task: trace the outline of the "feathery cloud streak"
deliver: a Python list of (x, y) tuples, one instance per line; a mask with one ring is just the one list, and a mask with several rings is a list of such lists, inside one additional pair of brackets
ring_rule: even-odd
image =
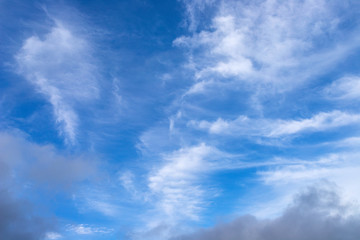
[(199, 122), (197, 121), (191, 121), (187, 124), (190, 126), (194, 126), (197, 128), (206, 130), (212, 134), (243, 136), (255, 136), (273, 138), (281, 137), (295, 134), (307, 131), (308, 132), (318, 132), (353, 124), (359, 123), (360, 119), (360, 114), (354, 114), (338, 111), (333, 111), (331, 112), (327, 112), (319, 113), (310, 118), (297, 120), (263, 119), (251, 119), (245, 116), (241, 116), (234, 120), (230, 121), (224, 120), (221, 117), (214, 122), (209, 122), (204, 120)]
[(95, 64), (90, 43), (81, 36), (79, 36), (59, 21), (55, 21), (55, 25), (51, 28), (49, 33), (42, 37), (34, 36), (28, 38), (23, 45), (16, 57), (19, 69), (19, 73), (35, 86), (37, 90), (46, 97), (53, 107), (54, 114), (56, 121), (60, 126), (60, 132), (64, 137), (68, 144), (74, 144), (76, 140), (79, 117), (76, 111), (76, 105), (87, 104), (93, 99), (98, 98), (98, 70)]

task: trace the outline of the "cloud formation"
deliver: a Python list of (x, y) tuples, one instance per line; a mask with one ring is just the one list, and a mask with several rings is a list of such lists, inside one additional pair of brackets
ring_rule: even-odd
[(1, 194), (0, 203), (0, 236), (5, 239), (13, 240), (22, 239), (36, 240), (43, 239), (55, 239), (59, 238), (59, 234), (53, 232), (56, 228), (56, 224), (55, 217), (48, 217), (45, 212), (38, 213), (38, 206), (27, 198), (27, 194), (35, 196), (38, 189), (46, 189), (54, 192), (73, 190), (74, 184), (79, 183), (96, 175), (97, 169), (93, 160), (60, 153), (51, 145), (39, 145), (26, 140), (24, 134), (18, 131), (11, 132), (0, 132), (0, 190)]
[(53, 110), (56, 121), (60, 126), (60, 132), (63, 136), (68, 144), (74, 144), (76, 140), (79, 118), (76, 112), (76, 106), (87, 103), (98, 96), (98, 84), (97, 79), (99, 74), (92, 55), (92, 49), (89, 42), (59, 21), (55, 21), (55, 25), (50, 29), (49, 33), (41, 37), (35, 35), (26, 39), (22, 47), (16, 56), (19, 72), (23, 76), (36, 87), (37, 91), (44, 95), (53, 107)]
[(321, 112), (309, 118), (294, 120), (270, 119), (251, 119), (246, 116), (239, 116), (237, 119), (228, 121), (220, 118), (213, 122), (209, 122), (204, 120), (199, 122), (197, 121), (190, 121), (189, 125), (200, 129), (204, 129), (213, 134), (242, 136), (254, 136), (274, 138), (286, 136), (308, 131), (309, 132), (318, 132), (353, 124), (359, 123), (360, 119), (360, 115), (335, 110), (331, 112)]
[(46, 236), (47, 232), (54, 229), (54, 224), (51, 219), (46, 219), (40, 216), (29, 202), (23, 200), (17, 199), (10, 193), (8, 189), (0, 187), (1, 196), (0, 201), (0, 234), (1, 238), (11, 240), (37, 240), (42, 239)]
[(317, 181), (319, 179), (326, 179), (337, 183), (342, 187), (344, 194), (344, 198), (351, 199), (357, 199), (360, 194), (357, 185), (358, 184), (352, 180), (357, 178), (358, 173), (360, 170), (360, 165), (358, 161), (360, 154), (355, 147), (354, 151), (342, 152), (338, 152), (322, 156), (317, 158), (300, 161), (301, 160), (292, 159), (288, 161), (293, 163), (291, 164), (277, 165), (258, 171), (258, 174), (261, 180), (266, 184), (274, 188), (279, 192), (288, 192), (292, 189), (300, 188)]
[[(358, 147), (360, 143), (358, 101), (359, 94), (358, 51), (359, 47), (358, 6), (355, 0), (334, 1), (322, 0), (183, 0), (183, 9), (176, 0), (159, 3), (152, 1), (96, 1), (91, 4), (79, 3), (67, 6), (40, 0), (41, 9), (32, 2), (5, 1), (9, 14), (0, 15), (7, 27), (0, 29), (6, 44), (0, 48), (6, 62), (16, 61), (16, 71), (26, 82), (0, 68), (4, 81), (0, 86), (0, 92), (6, 95), (0, 99), (0, 126), (21, 129), (22, 133), (0, 132), (0, 187), (4, 196), (0, 201), (0, 234), (10, 238), (40, 239), (94, 239), (112, 237), (145, 240), (164, 240), (176, 236), (180, 239), (269, 240), (316, 239), (331, 238), (347, 229), (353, 238), (351, 221), (358, 227), (358, 219), (352, 206), (345, 205), (331, 189), (312, 188), (296, 198), (295, 202), (280, 215), (293, 193), (303, 187), (323, 179), (334, 181), (344, 189), (344, 199), (358, 199), (360, 195), (356, 180), (360, 169)], [(255, 215), (241, 217), (232, 222), (185, 236), (179, 236), (196, 226), (208, 226), (214, 222), (213, 218), (235, 213)], [(38, 209), (41, 204), (61, 218), (59, 230), (47, 223), (46, 210)], [(54, 133), (47, 123), (53, 122), (40, 114), (50, 109), (58, 131)], [(98, 166), (88, 152), (102, 157), (102, 173), (98, 175)], [(35, 228), (18, 230), (11, 226), (12, 222), (20, 226), (39, 223)], [(260, 216), (277, 217), (263, 221)], [(59, 141), (58, 133), (65, 141)], [(95, 175), (99, 181), (91, 181)]]
[(200, 176), (204, 173), (209, 170), (209, 162), (208, 160), (212, 154), (216, 153), (216, 150), (204, 144), (199, 144), (201, 145), (187, 148), (183, 148), (164, 157), (164, 165), (152, 173), (149, 178), (149, 187), (152, 193), (158, 197), (158, 209), (166, 215), (170, 220), (181, 219), (184, 217), (194, 220), (198, 219), (198, 214), (201, 209), (202, 201), (204, 193), (200, 185)]
[(360, 96), (360, 77), (358, 76), (348, 76), (336, 80), (329, 85), (329, 86), (324, 89), (324, 92), (325, 96), (331, 99), (336, 100), (355, 100), (359, 98)]
[[(219, 8), (214, 10), (216, 13), (210, 24), (201, 31), (195, 32), (189, 36), (181, 36), (174, 41), (175, 45), (185, 47), (190, 50), (189, 62), (195, 71), (195, 79), (207, 81), (227, 81), (233, 79), (248, 83), (263, 84), (281, 89), (291, 88), (319, 74), (324, 70), (341, 59), (354, 48), (358, 46), (358, 39), (351, 35), (347, 41), (333, 41), (339, 37), (338, 33), (342, 21), (346, 21), (346, 16), (341, 15), (341, 10), (347, 8), (346, 4), (330, 2), (325, 0), (314, 1), (310, 0), (298, 1), (265, 0), (253, 2), (245, 1), (217, 1)], [(193, 11), (189, 19), (194, 19), (197, 11)], [(209, 5), (213, 3), (205, 1), (201, 5)], [(191, 88), (191, 93), (196, 93), (195, 88)], [(325, 45), (318, 45), (326, 41)], [(201, 20), (201, 14), (197, 14)]]
[(44, 218), (36, 212), (36, 208), (28, 201), (17, 197), (14, 192), (14, 183), (11, 175), (14, 174), (12, 170), (3, 160), (3, 154), (0, 158), (0, 208), (0, 235), (2, 239), (17, 240), (21, 240), (25, 239), (32, 240), (36, 240), (43, 239), (48, 231), (53, 230), (55, 226), (53, 219)]
[(78, 225), (68, 225), (67, 228), (68, 231), (72, 231), (76, 233), (76, 234), (83, 235), (102, 234), (108, 234), (113, 232), (115, 230), (109, 228), (92, 226), (84, 224), (80, 224)]
[(97, 171), (95, 160), (85, 156), (74, 156), (66, 154), (61, 154), (51, 145), (39, 145), (26, 140), (24, 136), (20, 133), (14, 133), (0, 132), (0, 163), (1, 163), (12, 171), (15, 171), (23, 177), (27, 178), (34, 182), (53, 188), (59, 188), (66, 189), (70, 187), (75, 183), (83, 181), (95, 175)]
[(360, 236), (360, 215), (354, 210), (355, 206), (342, 203), (341, 198), (335, 190), (333, 185), (326, 183), (325, 186), (310, 187), (304, 192), (296, 196), (293, 203), (280, 216), (273, 219), (266, 220), (262, 220), (250, 215), (240, 217), (228, 223), (220, 224), (210, 229), (202, 230), (190, 235), (173, 238), (175, 240), (259, 240), (290, 240), (288, 239), (299, 240), (312, 239), (323, 240), (358, 239)]

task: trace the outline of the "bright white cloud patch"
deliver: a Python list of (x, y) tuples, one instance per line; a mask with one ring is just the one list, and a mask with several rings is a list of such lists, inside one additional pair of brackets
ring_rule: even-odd
[[(335, 34), (342, 19), (335, 11), (346, 5), (331, 3), (325, 0), (313, 1), (309, 0), (303, 1), (272, 1), (245, 2), (237, 1), (222, 1), (217, 4), (221, 5), (213, 19), (209, 30), (203, 30), (190, 36), (183, 36), (176, 39), (174, 43), (180, 46), (185, 46), (194, 51), (189, 60), (195, 65), (196, 73), (196, 78), (205, 79), (211, 78), (218, 74), (218, 79), (225, 78), (233, 78), (249, 82), (271, 83), (282, 88), (287, 88), (312, 77), (343, 57), (346, 52), (358, 45), (355, 38), (343, 45), (331, 41), (330, 37)], [(326, 45), (319, 45), (324, 39), (328, 40)]]
[(36, 36), (32, 36), (26, 40), (16, 57), (19, 67), (19, 73), (35, 86), (40, 93), (44, 94), (53, 107), (54, 114), (57, 122), (60, 126), (61, 132), (68, 143), (72, 144), (76, 142), (77, 129), (79, 122), (79, 118), (76, 112), (76, 106), (84, 103), (98, 96), (98, 85), (97, 80), (98, 74), (91, 55), (92, 50), (88, 42), (63, 25), (58, 22), (51, 29), (49, 33), (42, 37)]
[(326, 97), (336, 100), (354, 100), (359, 99), (360, 95), (360, 77), (356, 76), (347, 76), (349, 77), (344, 77), (337, 80), (332, 83), (327, 87), (324, 90)]

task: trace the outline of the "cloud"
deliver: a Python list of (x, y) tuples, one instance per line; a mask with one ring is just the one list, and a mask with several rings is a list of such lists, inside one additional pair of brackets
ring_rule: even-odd
[[(107, 201), (94, 199), (88, 199), (87, 202), (87, 204), (90, 210), (96, 211), (101, 213), (106, 216), (111, 217), (118, 217), (119, 215), (119, 206), (115, 204), (111, 203)], [(101, 199), (106, 198), (103, 196), (101, 196)]]
[(101, 227), (94, 226), (85, 224), (80, 224), (76, 225), (68, 225), (66, 230), (74, 232), (79, 235), (84, 235), (101, 234), (108, 234), (113, 232), (114, 230), (109, 228)]
[[(286, 89), (291, 88), (319, 74), (343, 58), (359, 45), (358, 38), (346, 32), (348, 39), (339, 37), (338, 32), (342, 32), (341, 25), (342, 21), (346, 21), (346, 16), (341, 15), (341, 10), (348, 9), (346, 4), (331, 3), (325, 0), (287, 1), (275, 0), (255, 1), (257, 2), (229, 1), (217, 1), (218, 9), (210, 24), (202, 27), (202, 31), (192, 32), (190, 36), (181, 36), (174, 41), (175, 45), (184, 47), (190, 50), (189, 60), (195, 70), (195, 79), (206, 81), (213, 79), (230, 83), (229, 79), (237, 80), (232, 84), (239, 84), (238, 80), (248, 83), (266, 85), (265, 92), (270, 91), (269, 86), (275, 87), (279, 89)], [(192, 11), (189, 16), (191, 23), (194, 14), (202, 15), (196, 11)]]
[(333, 142), (325, 143), (325, 145), (332, 144), (333, 144), (337, 147), (353, 148), (359, 146), (360, 142), (360, 137), (350, 137), (337, 141)]
[(220, 118), (213, 122), (204, 121), (191, 121), (187, 124), (200, 129), (204, 129), (213, 134), (243, 136), (256, 136), (274, 138), (282, 137), (304, 132), (318, 132), (353, 124), (360, 122), (360, 114), (347, 113), (336, 110), (331, 112), (321, 112), (309, 118), (294, 120), (270, 119), (251, 119), (246, 116), (240, 116), (236, 119), (231, 121), (224, 120)]
[(280, 216), (273, 219), (263, 220), (250, 215), (240, 217), (228, 223), (220, 224), (212, 228), (199, 231), (189, 235), (172, 238), (175, 240), (200, 240), (204, 239), (209, 240), (274, 240), (285, 240), (292, 239), (296, 240), (305, 239), (331, 240), (344, 239), (358, 239), (360, 236), (360, 218), (356, 210), (353, 209), (357, 207), (351, 204), (343, 204), (340, 196), (336, 191), (334, 185), (327, 184), (309, 188), (295, 197), (294, 201)]
[(198, 219), (198, 214), (203, 204), (202, 200), (204, 192), (200, 185), (201, 175), (208, 170), (209, 167), (208, 158), (217, 151), (216, 150), (204, 144), (199, 144), (201, 145), (188, 148), (183, 148), (164, 157), (165, 164), (152, 172), (148, 179), (150, 191), (158, 197), (158, 209), (168, 217), (170, 221), (184, 217), (189, 218), (194, 220)]
[(70, 187), (74, 184), (91, 178), (96, 175), (97, 169), (96, 164), (93, 158), (84, 156), (73, 156), (65, 154), (61, 154), (51, 145), (38, 145), (25, 139), (25, 137), (19, 133), (15, 134), (4, 132), (0, 132), (0, 162), (17, 173), (22, 177), (28, 178), (32, 181), (53, 188), (61, 188), (65, 189)]
[(2, 148), (0, 156), (0, 191), (1, 195), (0, 202), (0, 235), (2, 239), (16, 240), (20, 240), (24, 239), (33, 240), (43, 239), (46, 235), (46, 233), (55, 229), (55, 224), (54, 219), (50, 218), (44, 217), (45, 214), (38, 214), (37, 208), (30, 202), (17, 196), (16, 191), (17, 187), (14, 181), (14, 170), (3, 160), (10, 160), (8, 159), (4, 159), (4, 149)]
[(98, 86), (97, 79), (99, 74), (92, 53), (93, 51), (89, 42), (82, 36), (56, 19), (54, 25), (46, 35), (41, 37), (34, 35), (25, 40), (25, 42), (16, 56), (18, 67), (18, 72), (34, 85), (39, 92), (45, 96), (52, 106), (56, 121), (60, 126), (60, 132), (64, 137), (67, 143), (72, 144), (76, 143), (77, 130), (79, 123), (79, 117), (76, 111), (76, 106), (89, 103), (89, 101), (98, 97)]
[(356, 76), (349, 76), (338, 79), (330, 84), (329, 86), (324, 89), (324, 93), (326, 97), (335, 100), (355, 100), (359, 98), (360, 96), (360, 77)]
[(135, 184), (135, 177), (133, 173), (129, 171), (124, 171), (126, 172), (119, 173), (119, 175), (118, 179), (122, 187), (129, 193), (130, 193), (131, 197), (134, 199), (140, 200), (141, 199), (144, 197), (142, 193), (143, 192), (138, 191), (137, 187)]
[(185, 21), (187, 24), (188, 29), (193, 32), (195, 32), (198, 28), (201, 21), (199, 18), (206, 8), (216, 3), (216, 0), (183, 0), (183, 1), (185, 8), (185, 13), (187, 17)]
[(63, 237), (61, 234), (54, 232), (48, 232), (46, 235), (45, 239), (49, 240), (60, 239)]
[(179, 226), (180, 223), (192, 222), (200, 220), (201, 213), (209, 202), (205, 199), (216, 196), (216, 190), (205, 185), (209, 173), (229, 167), (230, 163), (221, 165), (218, 159), (231, 159), (231, 156), (203, 143), (200, 144), (181, 148), (166, 154), (162, 154), (162, 160), (158, 166), (153, 167), (147, 178), (147, 183), (148, 189), (142, 192), (137, 189), (133, 189), (133, 178), (131, 174), (125, 173), (120, 176), (125, 188), (130, 187), (129, 191), (138, 195), (143, 196), (141, 199), (137, 197), (138, 200), (142, 200), (152, 207), (143, 216), (142, 220), (145, 225), (132, 233), (131, 239), (168, 239), (170, 235), (176, 232), (181, 232), (184, 226)]
[[(38, 198), (38, 189), (45, 189), (57, 193), (63, 190), (73, 190), (74, 185), (93, 178), (97, 173), (96, 163), (90, 158), (86, 158), (83, 156), (76, 156), (62, 153), (58, 151), (51, 145), (40, 145), (30, 142), (23, 133), (16, 131), (10, 132), (0, 132), (0, 190), (1, 194), (0, 203), (0, 236), (5, 239), (27, 239), (31, 240), (48, 239), (60, 239), (62, 235), (53, 231), (56, 230), (56, 221), (55, 216), (50, 216), (34, 202), (29, 200)], [(44, 203), (46, 203), (47, 199), (43, 199)]]
[(358, 189), (356, 181), (352, 180), (357, 178), (357, 175), (360, 170), (360, 165), (358, 161), (360, 154), (356, 151), (341, 152), (329, 154), (320, 157), (307, 160), (299, 161), (292, 160), (293, 164), (274, 166), (257, 172), (260, 178), (264, 183), (273, 187), (280, 191), (282, 189), (286, 191), (312, 183), (320, 179), (327, 179), (340, 185), (344, 191), (344, 197), (351, 199), (356, 199), (360, 197), (360, 192)]
[(1, 196), (0, 201), (0, 235), (3, 239), (16, 240), (21, 240), (25, 239), (30, 240), (36, 240), (43, 239), (46, 235), (47, 232), (52, 230), (56, 227), (51, 219), (47, 219), (42, 217), (37, 213), (32, 204), (26, 201), (19, 199), (15, 198), (10, 192), (10, 190), (2, 187), (0, 187)]

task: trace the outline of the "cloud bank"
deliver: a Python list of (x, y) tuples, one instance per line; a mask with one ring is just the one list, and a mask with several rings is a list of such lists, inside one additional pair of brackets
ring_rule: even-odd
[(262, 220), (250, 215), (240, 217), (231, 222), (218, 225), (210, 229), (202, 230), (190, 235), (173, 238), (173, 240), (256, 240), (303, 240), (307, 239), (328, 240), (354, 240), (360, 238), (360, 216), (357, 211), (354, 211), (355, 205), (342, 203), (341, 199), (339, 195), (331, 184), (327, 183), (323, 186), (310, 187), (305, 191), (295, 197), (293, 204), (286, 209), (281, 216), (270, 220)]
[(92, 160), (60, 153), (51, 145), (39, 145), (26, 140), (25, 135), (18, 132), (0, 132), (0, 191), (1, 195), (0, 202), (0, 235), (2, 239), (17, 240), (24, 239), (28, 240), (51, 239), (56, 239), (57, 234), (52, 231), (56, 229), (56, 224), (55, 217), (48, 216), (43, 209), (39, 210), (39, 206), (29, 199), (27, 193), (35, 197), (39, 189), (46, 189), (52, 192), (66, 191), (72, 189), (75, 184), (91, 178), (96, 174), (96, 166)]

